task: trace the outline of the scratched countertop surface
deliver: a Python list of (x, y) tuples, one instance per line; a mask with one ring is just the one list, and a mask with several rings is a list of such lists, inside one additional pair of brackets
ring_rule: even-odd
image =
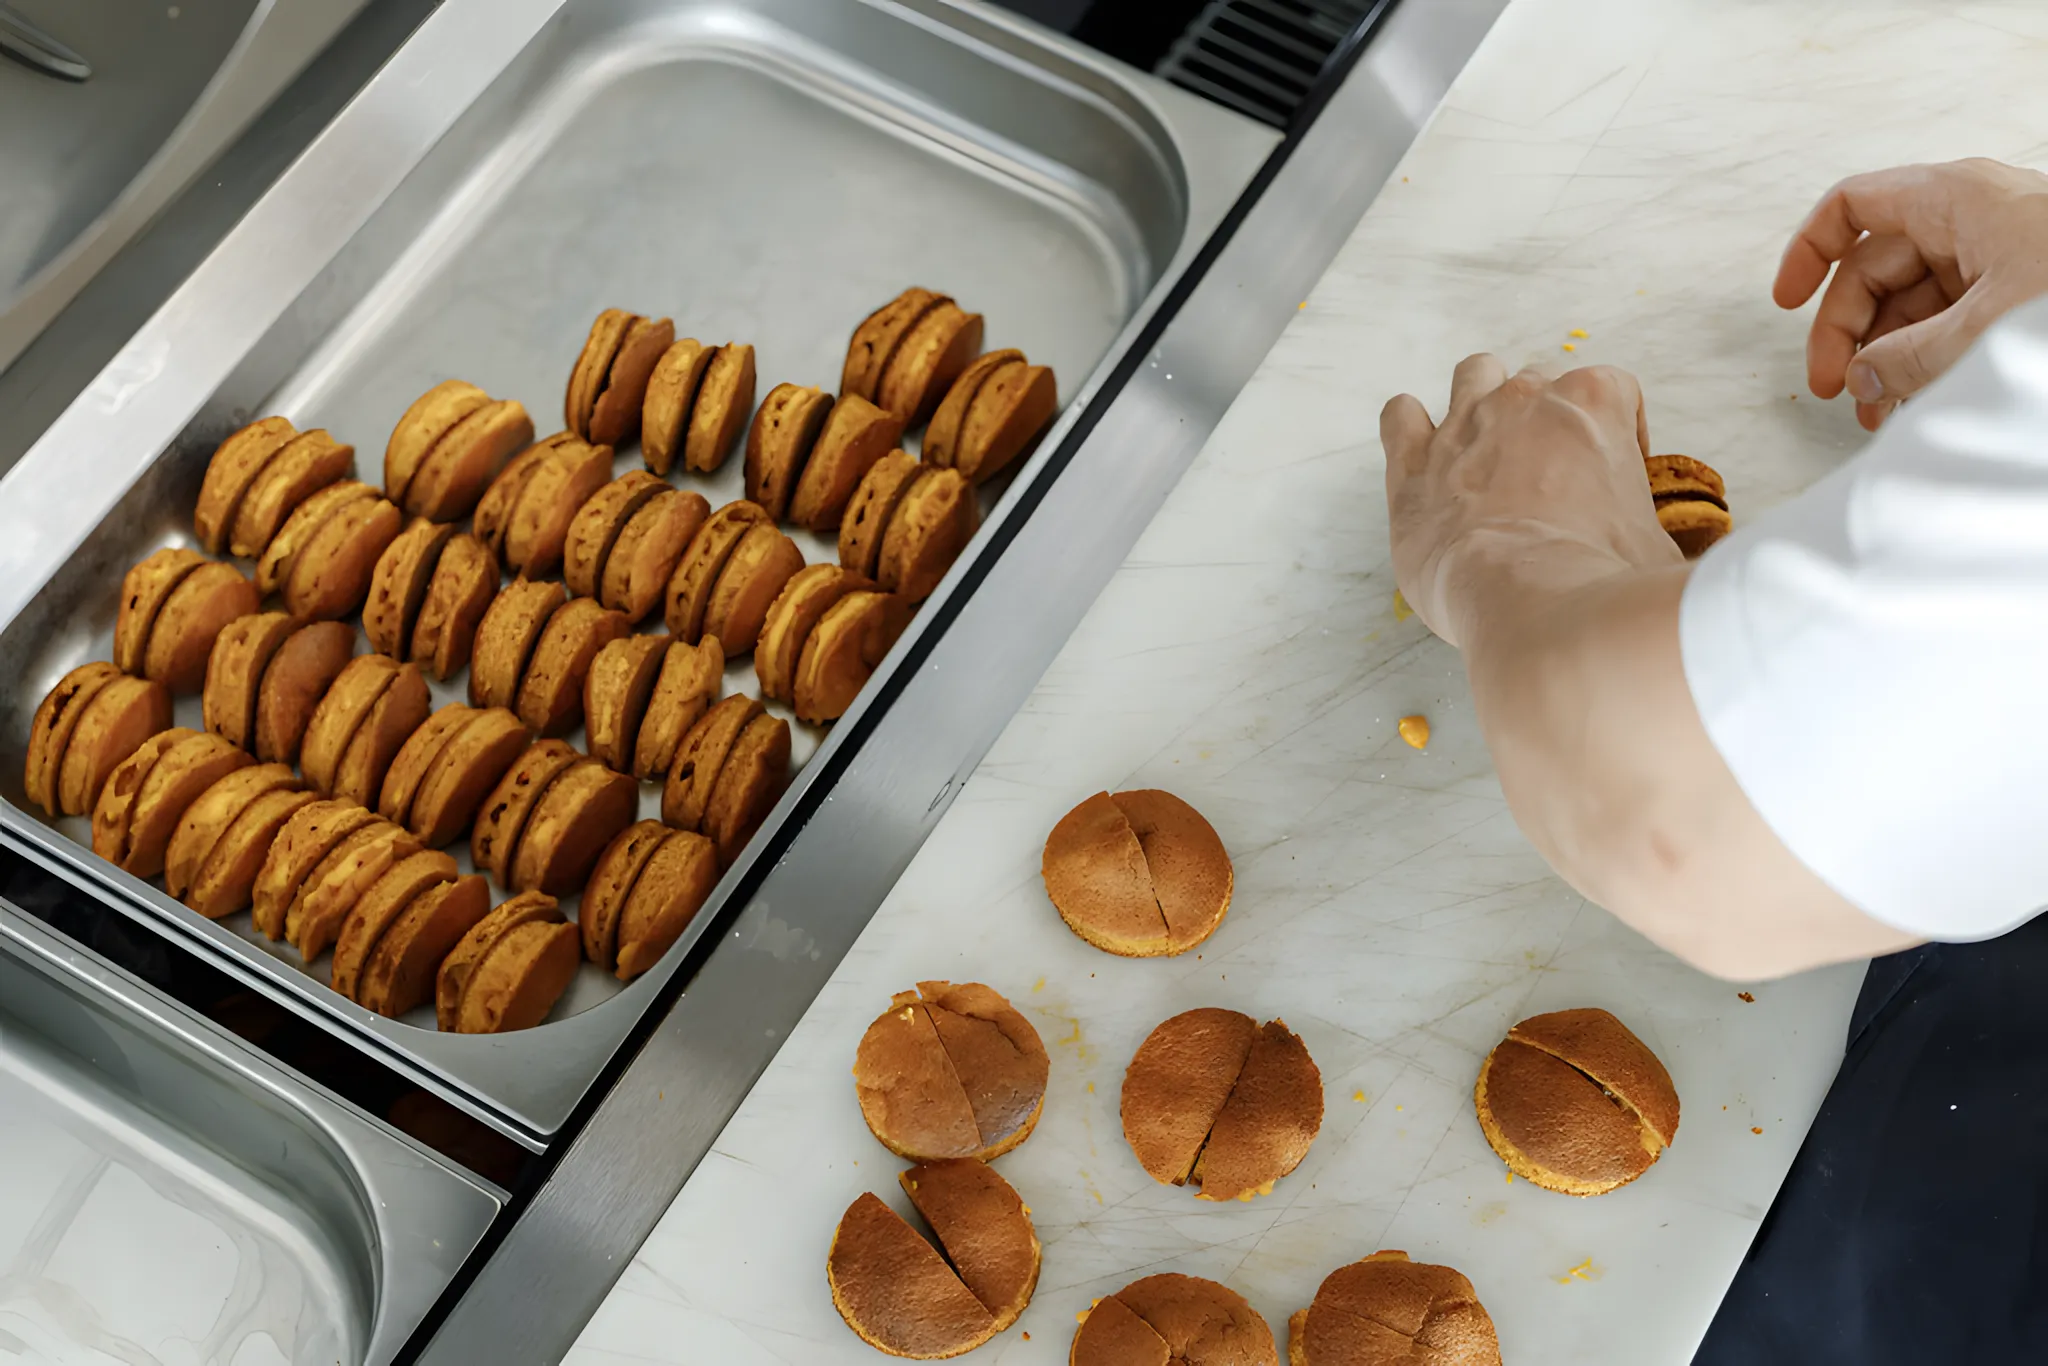
[[(2048, 164), (2048, 11), (2036, 5), (1861, 2), (1793, 7), (1764, 0), (1515, 0), (1282, 339), (582, 1335), (570, 1362), (874, 1363), (831, 1306), (823, 1260), (838, 1216), (864, 1190), (904, 1208), (894, 1159), (863, 1127), (849, 1073), (857, 1038), (895, 992), (926, 978), (987, 981), (1027, 1012), (1053, 1056), (1046, 1112), (1033, 1138), (996, 1165), (1032, 1208), (1045, 1256), (1035, 1299), (1018, 1324), (970, 1359), (1008, 1364), (1065, 1362), (1078, 1311), (1136, 1277), (1168, 1269), (1217, 1278), (1246, 1295), (1284, 1341), (1286, 1321), (1332, 1268), (1385, 1246), (1459, 1267), (1474, 1280), (1513, 1365), (1648, 1366), (1687, 1361), (1780, 1183), (1836, 1067), (1859, 965), (1739, 990), (1689, 970), (1559, 883), (1516, 832), (1475, 726), (1458, 656), (1393, 607), (1375, 415), (1387, 395), (1410, 389), (1440, 412), (1452, 364), (1485, 348), (1516, 364), (1620, 363), (1644, 379), (1656, 449), (1697, 455), (1724, 471), (1737, 519), (1798, 492), (1862, 443), (1848, 408), (1803, 393), (1803, 317), (1776, 311), (1767, 290), (1783, 239), (1829, 182), (1856, 169), (1973, 154)], [(1155, 1023), (1202, 1004), (1284, 1019), (1305, 1038), (1325, 1080), (1325, 1123), (1308, 1157), (1269, 1197), (1220, 1207), (1149, 1180), (1121, 1138), (1117, 1098), (1125, 1063)], [(1509, 1181), (1475, 1124), (1470, 1091), (1481, 1057), (1519, 1017), (1578, 1004), (1609, 1007), (1660, 1053), (1684, 1101), (1676, 1146), (1632, 1187), (1585, 1202)], [(1200, 952), (1169, 960), (1120, 961), (1069, 934), (1046, 899), (1037, 869), (1045, 832), (1088, 793), (1145, 786), (1171, 788), (1209, 816), (1234, 858), (1237, 892), (1227, 920)], [(1395, 731), (1409, 713), (1430, 718), (1429, 748), (1412, 751)]]

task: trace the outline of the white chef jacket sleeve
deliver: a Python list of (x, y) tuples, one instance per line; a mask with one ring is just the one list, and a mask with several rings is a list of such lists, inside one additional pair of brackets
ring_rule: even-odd
[(2006, 317), (1943, 379), (1897, 411), (1863, 452), (1796, 499), (1752, 519), (1699, 560), (1682, 599), (1680, 634), (1685, 674), (1707, 732), (1755, 809), (1786, 846), (1825, 882), (1873, 918), (1918, 936), (1955, 942), (1996, 936), (2048, 907), (2048, 299)]

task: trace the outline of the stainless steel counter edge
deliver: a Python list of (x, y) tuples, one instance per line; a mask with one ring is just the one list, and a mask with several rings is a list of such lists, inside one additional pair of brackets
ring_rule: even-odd
[(139, 1022), (155, 1041), (289, 1110), (327, 1138), (361, 1183), (359, 1216), (375, 1233), (377, 1304), (365, 1360), (377, 1363), (391, 1361), (503, 1206), (506, 1192), (446, 1163), (405, 1136), (371, 1120), (346, 1101), (279, 1068), (241, 1042), (144, 983), (66, 940), (0, 899), (0, 944), (96, 1002)]
[(1042, 494), (1043, 498), (881, 716), (796, 842), (582, 1129), (425, 1342), (419, 1359), (435, 1363), (559, 1361), (895, 882), (963, 782), (1041, 676), (1407, 150), (1501, 10), (1506, 0), (1408, 0), (1393, 12), (1132, 375)]

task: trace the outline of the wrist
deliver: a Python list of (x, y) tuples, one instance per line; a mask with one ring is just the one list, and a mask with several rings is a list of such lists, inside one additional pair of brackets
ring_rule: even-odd
[(1574, 598), (1641, 570), (1613, 550), (1559, 533), (1555, 527), (1539, 522), (1521, 522), (1476, 528), (1447, 553), (1440, 569), (1444, 600), (1457, 643), (1468, 657), (1513, 648), (1532, 633), (1537, 639), (1555, 629), (1554, 618)]

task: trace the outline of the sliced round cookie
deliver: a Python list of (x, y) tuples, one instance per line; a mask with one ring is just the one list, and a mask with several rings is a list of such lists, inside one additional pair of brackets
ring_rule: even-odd
[(615, 954), (615, 975), (627, 981), (655, 966), (677, 941), (716, 886), (720, 869), (711, 841), (696, 833), (677, 831), (654, 850), (619, 910), (616, 930), (611, 932)]
[(250, 907), (254, 884), (274, 840), (293, 814), (320, 798), (294, 784), (267, 789), (245, 804), (215, 840), (190, 886), (181, 895), (186, 905), (208, 919), (218, 919)]
[(623, 909), (646, 865), (658, 847), (674, 833), (657, 820), (641, 820), (620, 831), (600, 855), (583, 890), (577, 919), (586, 959), (609, 972), (617, 966), (619, 922)]
[(1412, 1262), (1404, 1251), (1383, 1250), (1331, 1272), (1321, 1284), (1310, 1307), (1296, 1312), (1289, 1320), (1289, 1366), (1502, 1366), (1497, 1333), (1470, 1280), (1453, 1268)]
[(373, 569), (368, 597), (362, 609), (363, 629), (374, 651), (400, 661), (411, 659), (412, 633), (435, 569), (453, 534), (453, 526), (417, 517), (384, 549)]
[(451, 703), (435, 711), (408, 737), (388, 768), (374, 808), (382, 817), (411, 829), (410, 814), (417, 794), (432, 764), (447, 743), (480, 712), (460, 703)]
[(1042, 855), (1042, 873), (1048, 895), (1070, 929), (1097, 947), (1122, 956), (1160, 956), (1183, 953), (1205, 941), (1222, 921), (1230, 905), (1234, 876), (1228, 854), (1212, 826), (1194, 808), (1172, 794), (1154, 789), (1091, 796), (1064, 816), (1049, 835)]
[(61, 752), (55, 787), (58, 809), (63, 815), (87, 815), (95, 808), (102, 787), (113, 770), (149, 737), (171, 727), (171, 699), (168, 690), (156, 681), (122, 676), (109, 679), (84, 704)]
[(702, 636), (718, 639), (727, 659), (750, 653), (757, 643), (767, 611), (789, 581), (805, 565), (802, 553), (788, 536), (770, 524), (749, 527), (720, 572), (702, 617)]
[(803, 645), (792, 687), (795, 710), (800, 720), (817, 723), (835, 720), (844, 714), (910, 621), (911, 605), (893, 593), (857, 591), (845, 594), (824, 611)]
[(199, 692), (202, 687), (211, 650), (221, 631), (234, 620), (257, 611), (260, 600), (253, 585), (231, 564), (215, 562), (202, 565), (185, 575), (167, 597), (151, 626), (143, 659), (143, 673), (176, 693)]
[(469, 534), (457, 534), (448, 541), (437, 560), (411, 634), (410, 653), (412, 661), (444, 682), (468, 665), (479, 624), (498, 594), (501, 574), (495, 558), (481, 540)]
[(961, 435), (969, 411), (983, 384), (1000, 368), (1025, 362), (1024, 353), (1011, 347), (984, 353), (973, 361), (952, 384), (930, 419), (921, 444), (920, 457), (923, 463), (941, 467), (956, 467)]
[(445, 1032), (455, 1032), (465, 997), (475, 973), (503, 937), (512, 930), (531, 924), (548, 925), (564, 923), (556, 899), (541, 892), (528, 892), (512, 896), (493, 909), (467, 931), (443, 959), (436, 974), (435, 1001), (438, 1028)]
[(286, 936), (307, 963), (315, 962), (332, 944), (348, 914), (366, 890), (399, 861), (421, 851), (416, 841), (394, 823), (376, 819), (343, 839), (308, 875), (286, 913)]
[(1015, 1323), (1029, 1303), (1040, 1274), (1042, 1250), (1026, 1207), (1016, 1191), (987, 1163), (970, 1159), (945, 1159), (919, 1165), (899, 1174), (899, 1182), (962, 1281), (994, 1318), (995, 1331), (1000, 1332)]
[[(152, 877), (164, 871), (168, 845), (181, 820), (193, 803), (222, 777), (254, 763), (253, 757), (216, 735), (194, 731), (162, 751), (143, 778), (135, 794), (127, 825), (127, 841), (119, 866), (139, 877)], [(104, 809), (114, 784), (111, 780), (101, 796), (100, 809)]]
[(634, 818), (638, 802), (638, 786), (629, 776), (615, 773), (594, 760), (579, 758), (547, 785), (522, 829), (509, 868), (508, 886), (514, 891), (539, 890), (554, 896), (579, 890), (601, 852)]
[[(211, 857), (228, 831), (251, 806), (269, 793), (301, 790), (300, 779), (286, 764), (266, 763), (240, 769), (225, 775), (187, 807), (167, 846), (164, 871), (165, 885), (170, 895), (193, 902), (187, 895), (211, 864)], [(269, 839), (265, 839), (260, 850), (267, 853)]]
[(633, 776), (645, 781), (662, 781), (672, 766), (679, 746), (700, 717), (717, 701), (722, 684), (725, 660), (716, 637), (704, 639), (694, 646), (670, 639), (663, 655), (660, 672), (645, 711), (633, 746)]
[(438, 970), (449, 953), (490, 911), (489, 888), (483, 876), (471, 875), (433, 886), (417, 895), (377, 941), (358, 979), (360, 1004), (386, 1017), (398, 1018), (427, 1001), (433, 994)]
[(407, 504), (408, 490), (436, 444), (462, 420), (486, 406), (491, 401), (484, 390), (459, 378), (441, 381), (414, 401), (396, 423), (387, 444), (383, 462), (384, 496), (401, 507)]
[(575, 363), (565, 391), (564, 406), (564, 423), (567, 430), (585, 439), (589, 437), (591, 417), (599, 394), (606, 384), (610, 370), (628, 331), (639, 316), (625, 310), (607, 307), (596, 316)]
[(746, 443), (744, 469), (746, 499), (762, 506), (773, 520), (781, 521), (788, 512), (791, 497), (833, 405), (831, 398), (820, 389), (783, 382), (770, 390), (753, 417)]
[(173, 727), (147, 739), (110, 774), (91, 816), (91, 846), (95, 854), (108, 862), (126, 868), (137, 801), (150, 773), (164, 753), (182, 741), (200, 733), (187, 728)]
[(1145, 1277), (1099, 1300), (1083, 1313), (1069, 1352), (1070, 1366), (1129, 1366), (1150, 1361), (1186, 1366), (1279, 1366), (1277, 1347), (1269, 1326), (1240, 1294), (1216, 1282), (1173, 1272)]
[(359, 725), (345, 749), (335, 777), (333, 794), (371, 808), (377, 804), (386, 774), (406, 740), (427, 721), (431, 707), (428, 685), (417, 665), (401, 664), (391, 681)]
[(662, 804), (662, 820), (673, 828), (701, 832), (703, 819), (721, 772), (739, 736), (753, 720), (764, 714), (761, 702), (743, 694), (731, 694), (709, 709), (690, 730), (679, 747), (665, 783)]
[(717, 348), (707, 365), (692, 408), (684, 443), (685, 469), (708, 474), (718, 469), (745, 425), (754, 405), (756, 378), (754, 349), (751, 345), (729, 342)]
[(271, 459), (250, 486), (233, 519), (228, 547), (236, 557), (259, 559), (293, 511), (316, 492), (346, 477), (354, 466), (355, 448), (332, 438), (324, 429), (294, 435)]
[(929, 312), (949, 298), (918, 286), (907, 289), (863, 319), (852, 335), (842, 370), (840, 392), (876, 402), (886, 365), (911, 329)]
[(244, 749), (255, 749), (255, 721), (259, 686), (268, 664), (299, 625), (287, 612), (247, 613), (226, 625), (216, 638), (209, 657), (201, 695), (203, 724), (207, 730)]
[(675, 568), (666, 589), (666, 620), (672, 635), (693, 644), (701, 638), (705, 616), (721, 573), (745, 536), (754, 526), (771, 525), (765, 509), (747, 500), (737, 500), (718, 509), (704, 522)]
[(374, 497), (350, 501), (319, 526), (293, 560), (281, 589), (287, 607), (304, 620), (342, 619), (362, 608), (369, 591), (371, 577), (379, 558), (399, 533), (403, 518), (396, 504)]
[(407, 825), (422, 842), (436, 848), (452, 842), (469, 830), (482, 802), (526, 749), (531, 735), (514, 714), (499, 707), (479, 711), (439, 752), (428, 767), (407, 815)]
[(705, 346), (694, 338), (675, 340), (655, 363), (643, 400), (640, 438), (643, 456), (650, 471), (666, 476), (682, 449), (689, 419), (705, 372), (718, 349)]
[(634, 470), (607, 483), (582, 504), (570, 522), (563, 553), (563, 575), (570, 592), (575, 596), (597, 597), (605, 564), (627, 522), (648, 502), (668, 487), (660, 478), (643, 470)]
[(862, 1114), (878, 1141), (900, 1156), (920, 1161), (959, 1157), (988, 1161), (1015, 1148), (1029, 1136), (1042, 1112), (1050, 1058), (1034, 1028), (1003, 996), (982, 984), (932, 981), (893, 996), (889, 1007), (869, 1025), (857, 1047), (853, 1073)]
[(581, 445), (580, 438), (565, 430), (542, 439), (515, 455), (491, 481), (473, 511), (472, 532), (490, 551), (494, 558), (502, 560), (505, 549), (504, 543), (514, 510), (526, 484), (542, 464), (550, 460), (566, 445)]
[(552, 581), (521, 578), (511, 583), (495, 596), (475, 632), (468, 693), (473, 706), (515, 708), (521, 683), (535, 649), (550, 619), (568, 600), (563, 586)]
[(225, 438), (211, 456), (195, 507), (194, 530), (202, 546), (210, 553), (218, 554), (226, 547), (230, 529), (247, 490), (270, 460), (297, 433), (288, 419), (273, 415), (248, 424)]
[(1262, 1025), (1235, 1011), (1205, 1008), (1179, 1014), (1158, 1026), (1140, 1047), (1125, 1074), (1120, 1108), (1125, 1136), (1148, 1173), (1163, 1184), (1197, 1186), (1199, 1199), (1250, 1200), (1296, 1169), (1319, 1131), (1324, 1107), (1320, 1073), (1300, 1039), (1277, 1020)]
[(584, 680), (583, 714), (589, 755), (616, 771), (631, 773), (638, 734), (670, 644), (663, 636), (621, 635), (602, 646), (591, 662)]
[(848, 394), (832, 406), (791, 499), (788, 516), (797, 525), (819, 532), (835, 530), (861, 481), (876, 462), (898, 445), (903, 433), (903, 420), (858, 395)]
[(286, 937), (288, 913), (307, 877), (344, 839), (379, 819), (371, 812), (351, 802), (327, 799), (304, 805), (288, 819), (269, 848), (252, 888), (253, 924), (272, 940)]
[(897, 449), (879, 458), (863, 476), (839, 524), (838, 551), (840, 566), (871, 579), (877, 578), (886, 533), (901, 496), (924, 468), (907, 453)]
[[(921, 1360), (951, 1358), (986, 1344), (997, 1333), (994, 1316), (971, 1292), (952, 1265), (899, 1215), (873, 1193), (863, 1193), (849, 1206), (835, 1230), (827, 1255), (827, 1277), (834, 1304), (850, 1328), (867, 1344), (889, 1355)], [(1163, 1356), (1156, 1366), (1168, 1366)]]
[(252, 733), (255, 754), (264, 763), (293, 764), (299, 759), (304, 735), (319, 704), (354, 656), (355, 634), (345, 622), (325, 621), (301, 625), (284, 639), (264, 668), (257, 689)]
[(63, 754), (83, 712), (99, 691), (122, 673), (112, 663), (95, 661), (69, 670), (43, 697), (32, 720), (23, 776), (25, 795), (53, 818), (59, 813), (58, 782)]
[(930, 596), (979, 525), (979, 507), (972, 486), (957, 470), (924, 468), (906, 486), (897, 501), (884, 532), (875, 576), (882, 587), (915, 604)]
[(635, 437), (639, 431), (644, 400), (654, 367), (674, 340), (674, 326), (669, 318), (650, 319), (636, 316), (629, 323), (610, 362), (589, 413), (587, 429), (581, 433), (595, 443), (616, 447)]
[(418, 897), (441, 884), (453, 883), (460, 875), (454, 858), (437, 850), (424, 850), (395, 862), (360, 896), (347, 915), (336, 938), (330, 978), (332, 988), (348, 999), (363, 1003), (360, 988), (363, 970), (384, 935)]
[(875, 587), (870, 580), (830, 563), (807, 565), (791, 577), (768, 610), (752, 657), (764, 699), (793, 702), (794, 677), (803, 647), (820, 618), (837, 600), (855, 591), (870, 591)]
[(258, 558), (254, 580), (259, 594), (265, 595), (282, 590), (302, 552), (329, 520), (343, 509), (357, 503), (376, 499), (376, 489), (358, 480), (343, 479), (326, 486), (295, 507)]
[(554, 780), (582, 757), (567, 743), (556, 738), (537, 740), (522, 752), (485, 799), (472, 828), (470, 847), (474, 866), (489, 873), (502, 886), (508, 886), (512, 860), (525, 827), (540, 798)]
[(971, 482), (980, 485), (1010, 467), (1031, 445), (1050, 423), (1057, 409), (1057, 385), (1051, 369), (1020, 362), (998, 367), (978, 389), (967, 412), (950, 464)]
[(560, 565), (569, 527), (580, 507), (611, 479), (613, 453), (610, 446), (592, 445), (570, 436), (558, 443), (549, 457), (537, 463), (519, 490), (504, 532), (502, 560), (509, 572), (535, 577), (551, 573)]
[(534, 1027), (543, 1021), (574, 976), (580, 962), (577, 933), (572, 924), (535, 922), (517, 926), (499, 937), (472, 975), (457, 1016), (456, 1029), (464, 1033), (499, 1033)]
[(353, 657), (338, 674), (315, 709), (305, 731), (300, 753), (300, 767), (309, 784), (324, 795), (334, 795), (344, 757), (357, 731), (384, 693), (394, 684), (404, 666), (384, 655), (369, 654)]
[(753, 836), (788, 784), (792, 741), (787, 721), (764, 713), (751, 719), (736, 739), (720, 771), (701, 822), (702, 832), (714, 842), (721, 865), (730, 865)]
[(921, 316), (905, 335), (888, 360), (873, 398), (878, 406), (899, 416), (907, 426), (917, 426), (929, 417), (947, 389), (980, 352), (983, 335), (982, 315), (968, 313), (946, 299)]
[(550, 616), (521, 680), (515, 712), (530, 729), (542, 734), (563, 734), (575, 728), (582, 718), (585, 679), (595, 658), (604, 646), (626, 635), (630, 628), (623, 614), (606, 610), (594, 598), (574, 598)]
[(660, 604), (667, 585), (686, 549), (709, 516), (709, 504), (701, 493), (665, 488), (640, 508), (621, 529), (605, 560), (597, 597), (609, 608), (623, 612), (636, 624)]
[(211, 561), (199, 553), (188, 549), (172, 547), (158, 550), (128, 570), (123, 579), (113, 641), (113, 662), (121, 671), (142, 677), (152, 626), (164, 605), (182, 580)]
[(401, 504), (413, 514), (444, 523), (470, 514), (484, 491), (514, 453), (532, 444), (535, 426), (522, 404), (511, 399), (487, 402), (455, 423), (433, 446), (406, 489)]

